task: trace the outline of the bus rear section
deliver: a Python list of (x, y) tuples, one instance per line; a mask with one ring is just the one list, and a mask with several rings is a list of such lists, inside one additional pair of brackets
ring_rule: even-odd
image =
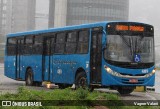
[(102, 84), (105, 85), (109, 86), (116, 89), (122, 94), (127, 94), (132, 92), (136, 86), (154, 86), (155, 78), (155, 65), (154, 67), (155, 62), (154, 45), (154, 30), (153, 26), (145, 24), (140, 23), (126, 22), (114, 22), (112, 23), (108, 23), (106, 26), (107, 35), (106, 36), (106, 46), (103, 52), (102, 67), (103, 71), (102, 72), (103, 76), (102, 77)]

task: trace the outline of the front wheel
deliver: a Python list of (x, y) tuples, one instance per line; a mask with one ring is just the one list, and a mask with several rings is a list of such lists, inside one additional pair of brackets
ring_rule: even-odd
[(135, 88), (136, 87), (120, 87), (116, 90), (122, 95), (128, 94), (132, 93)]
[(79, 72), (81, 73), (77, 74), (75, 81), (75, 83), (76, 89), (82, 87), (84, 90), (87, 86), (87, 77), (85, 73), (86, 72)]
[(67, 84), (60, 83), (59, 85), (58, 83), (58, 85), (60, 89), (64, 89), (72, 86), (73, 85)]

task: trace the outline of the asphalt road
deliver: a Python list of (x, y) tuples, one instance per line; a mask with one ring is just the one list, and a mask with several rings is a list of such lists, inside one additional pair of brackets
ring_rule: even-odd
[[(3, 64), (0, 64), (0, 93), (8, 93), (6, 92), (12, 93), (16, 93), (18, 88), (20, 87), (18, 86), (24, 86), (25, 84), (25, 82), (20, 81), (16, 81), (4, 76), (4, 71)], [(159, 93), (151, 92), (134, 92), (129, 95), (120, 96), (122, 100), (160, 100), (160, 95)], [(118, 92), (113, 90), (103, 89), (98, 89), (98, 90), (109, 93), (113, 93), (118, 94)], [(45, 87), (28, 87), (30, 88), (40, 90), (54, 90), (52, 89), (48, 89)]]
[[(9, 78), (5, 76), (4, 75), (4, 69), (3, 64), (0, 63), (0, 94), (9, 93), (17, 93), (17, 89), (21, 86), (25, 86), (25, 82), (23, 81), (17, 81)], [(52, 89), (48, 89), (45, 87), (35, 87), (27, 86), (27, 88), (39, 90), (50, 90)]]
[(13, 93), (17, 92), (18, 87), (21, 86), (25, 85), (25, 83), (23, 82), (16, 81), (9, 78), (5, 76), (4, 75), (4, 71), (3, 64), (0, 64), (0, 93), (7, 93), (8, 92)]
[(97, 89), (97, 90), (108, 93), (113, 93), (119, 95), (122, 100), (160, 100), (160, 94), (159, 93), (151, 92), (132, 92), (131, 94), (127, 95), (120, 95), (116, 90), (102, 89)]

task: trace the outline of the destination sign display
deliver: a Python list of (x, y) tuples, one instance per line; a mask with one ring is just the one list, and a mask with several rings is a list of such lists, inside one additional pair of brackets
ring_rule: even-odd
[(134, 26), (120, 25), (116, 25), (116, 30), (121, 31), (128, 31), (128, 30), (132, 31), (136, 31), (143, 32), (144, 31), (144, 27), (142, 26)]

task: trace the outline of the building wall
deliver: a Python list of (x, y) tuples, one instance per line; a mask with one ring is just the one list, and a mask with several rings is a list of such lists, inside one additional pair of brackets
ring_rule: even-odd
[[(67, 0), (67, 4), (68, 5), (62, 6), (64, 5), (55, 5), (57, 4), (56, 2), (60, 0), (55, 0), (54, 2), (51, 0), (50, 1), (50, 16), (49, 23), (52, 22), (49, 27), (54, 27), (55, 23), (54, 19), (58, 19), (62, 21), (60, 22), (65, 22), (66, 20), (66, 25), (73, 25), (87, 23), (102, 21), (106, 21), (113, 20), (111, 21), (118, 20), (128, 20), (129, 10), (129, 0)], [(63, 13), (65, 14), (60, 16), (55, 13), (63, 14)], [(63, 19), (59, 17), (63, 16)], [(67, 10), (67, 14), (65, 13), (66, 11)], [(62, 2), (63, 4), (66, 2)], [(65, 7), (65, 6), (67, 6), (67, 8)], [(61, 26), (60, 24), (59, 26)], [(57, 28), (57, 25), (56, 26)]]
[[(35, 22), (36, 26), (35, 24), (35, 30), (48, 29), (49, 25), (47, 24), (53, 24), (48, 22), (49, 18), (49, 5), (50, 5), (49, 0), (36, 0), (36, 12), (35, 10), (36, 13), (35, 18), (36, 24)], [(50, 1), (54, 3), (55, 0), (52, 0)], [(54, 9), (50, 9), (51, 11), (55, 9), (53, 8)], [(52, 16), (54, 15), (50, 15)], [(54, 17), (50, 17), (52, 18)], [(50, 21), (52, 21), (51, 19)]]
[(8, 33), (12, 33), (24, 31), (33, 30), (35, 26), (35, 2), (36, 4), (35, 0), (7, 0), (7, 7), (5, 12), (7, 17), (6, 20), (6, 24), (5, 26), (6, 30), (6, 34)]
[(53, 21), (55, 14), (54, 16), (55, 12), (55, 0), (50, 0), (49, 7), (49, 18), (48, 27), (51, 28), (54, 24), (54, 19)]
[(54, 27), (59, 27), (66, 26), (67, 18), (67, 0), (55, 0), (55, 5), (54, 20)]
[(2, 35), (2, 4), (3, 6), (2, 0), (0, 0), (0, 39)]
[(5, 19), (6, 17), (4, 13), (3, 12), (6, 8), (6, 4), (5, 0), (0, 0), (0, 43), (2, 43), (4, 39), (4, 31), (5, 31), (3, 27), (5, 26)]
[(20, 32), (24, 31), (33, 30), (35, 27), (35, 6), (36, 0), (0, 0), (0, 61), (4, 54), (4, 47), (6, 38), (6, 34), (11, 33)]
[(100, 21), (119, 20), (128, 20), (129, 2), (128, 0), (68, 0), (68, 6), (67, 21), (67, 25), (78, 24), (94, 22)]

